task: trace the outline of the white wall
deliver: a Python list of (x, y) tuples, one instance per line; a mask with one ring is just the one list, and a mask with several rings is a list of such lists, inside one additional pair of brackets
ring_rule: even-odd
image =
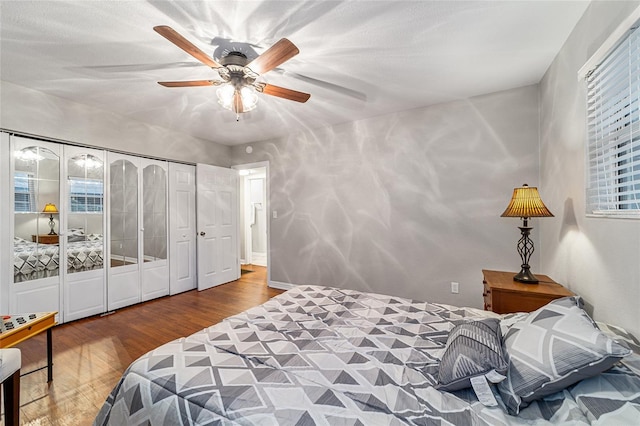
[(85, 145), (172, 160), (190, 162), (197, 162), (221, 166), (229, 166), (230, 147), (195, 138), (157, 126), (153, 126), (89, 106), (80, 104), (9, 83), (0, 81), (0, 128), (73, 142)]
[(585, 218), (585, 144), (586, 140), (585, 101), (585, 84), (577, 79), (578, 71), (609, 35), (640, 3), (636, 1), (615, 2), (594, 1), (589, 7), (541, 82), (541, 185), (544, 189), (543, 198), (556, 214), (554, 219), (541, 221), (542, 259), (543, 270), (584, 298), (595, 319), (621, 326), (640, 337), (640, 220)]
[[(482, 268), (519, 271), (520, 260), (516, 251), (518, 219), (500, 218), (515, 187), (525, 183), (537, 185), (539, 164), (538, 105), (538, 86), (530, 86), (461, 101), (398, 113), (289, 136), (283, 139), (252, 144), (254, 152), (247, 154), (244, 146), (232, 147), (232, 160), (235, 165), (270, 160), (271, 210), (277, 210), (279, 218), (271, 220), (271, 280), (279, 282), (298, 284), (318, 284), (363, 290), (476, 307), (482, 307)], [(450, 281), (460, 282), (460, 295), (450, 294)], [(534, 272), (539, 268), (536, 255), (531, 262)], [(533, 239), (539, 238), (534, 228)]]

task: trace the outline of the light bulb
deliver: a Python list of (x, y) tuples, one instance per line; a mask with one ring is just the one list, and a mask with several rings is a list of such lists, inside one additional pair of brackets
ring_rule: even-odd
[(235, 89), (232, 85), (227, 84), (217, 89), (218, 102), (223, 108), (231, 110), (232, 108)]
[(240, 92), (242, 98), (243, 106), (245, 112), (255, 109), (257, 102), (257, 96), (254, 88), (250, 86), (243, 86)]

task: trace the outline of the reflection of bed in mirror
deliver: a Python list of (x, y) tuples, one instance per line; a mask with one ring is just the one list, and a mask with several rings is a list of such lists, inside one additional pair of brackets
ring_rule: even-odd
[[(59, 245), (47, 244), (38, 244), (15, 236), (14, 241), (14, 283), (55, 276), (59, 275)], [(73, 238), (69, 236), (66, 246), (67, 262), (67, 272), (72, 273), (103, 268), (103, 234), (89, 234), (85, 236)]]

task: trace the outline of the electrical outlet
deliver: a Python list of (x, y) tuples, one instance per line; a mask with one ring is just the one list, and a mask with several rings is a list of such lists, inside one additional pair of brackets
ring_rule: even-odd
[(451, 282), (451, 293), (456, 294), (460, 293), (459, 292), (459, 283), (457, 282)]
[(275, 220), (278, 216), (278, 212), (275, 210), (273, 210), (272, 212), (272, 216)]

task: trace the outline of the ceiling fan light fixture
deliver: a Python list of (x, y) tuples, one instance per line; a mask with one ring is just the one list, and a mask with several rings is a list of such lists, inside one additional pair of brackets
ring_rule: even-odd
[[(234, 96), (237, 90), (231, 84), (227, 84), (217, 89), (218, 102), (223, 108), (234, 111)], [(256, 108), (258, 99), (255, 89), (250, 86), (245, 86), (239, 89), (239, 92), (242, 99), (243, 111), (241, 112), (247, 112)]]

